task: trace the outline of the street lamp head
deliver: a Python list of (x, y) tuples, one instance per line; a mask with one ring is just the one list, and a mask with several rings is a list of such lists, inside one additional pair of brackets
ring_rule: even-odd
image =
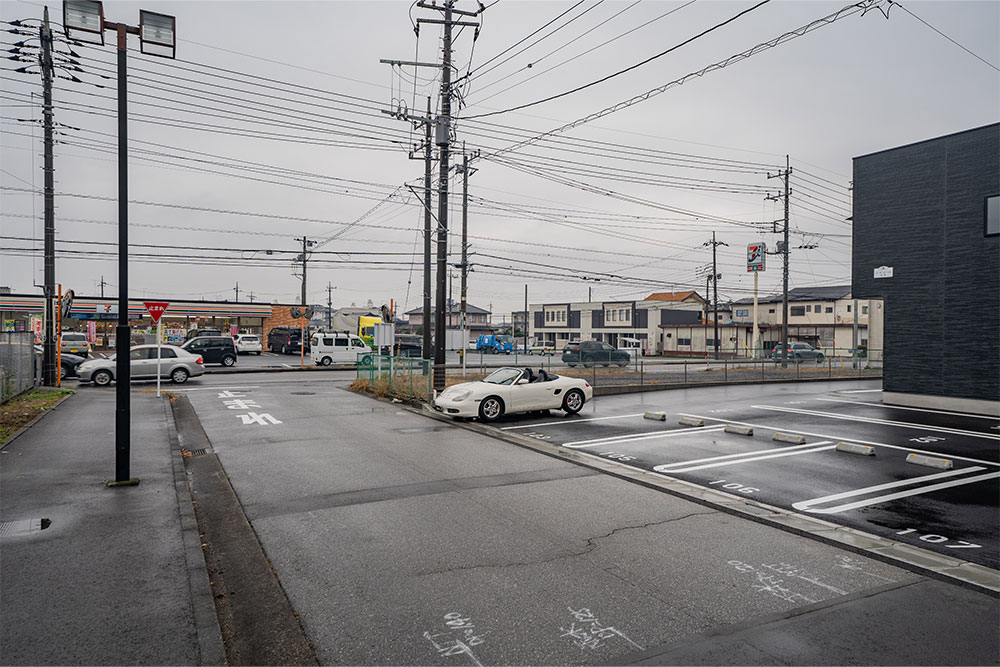
[(145, 54), (171, 58), (175, 57), (176, 46), (175, 17), (145, 10), (140, 10), (140, 36), (141, 52)]
[(63, 0), (63, 18), (64, 30), (67, 38), (84, 42), (104, 45), (104, 19), (102, 2), (98, 0)]

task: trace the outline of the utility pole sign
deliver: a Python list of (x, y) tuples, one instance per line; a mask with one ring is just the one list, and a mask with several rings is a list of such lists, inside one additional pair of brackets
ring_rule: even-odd
[(169, 306), (169, 302), (150, 302), (146, 301), (144, 305), (153, 321), (157, 326), (156, 345), (157, 343), (157, 368), (156, 372), (157, 386), (157, 396), (160, 396), (161, 372), (161, 362), (162, 326), (161, 317)]
[(755, 243), (747, 245), (747, 272), (758, 272), (766, 270), (765, 264), (766, 246), (764, 243)]

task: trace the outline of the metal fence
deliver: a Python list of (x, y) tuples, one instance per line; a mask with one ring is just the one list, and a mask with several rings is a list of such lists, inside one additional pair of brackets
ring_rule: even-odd
[(788, 357), (785, 364), (770, 356), (755, 358), (732, 356), (718, 359), (700, 358), (644, 357), (620, 350), (591, 352), (586, 355), (553, 353), (526, 355), (514, 353), (501, 356), (470, 353), (465, 361), (465, 371), (456, 364), (449, 364), (449, 378), (456, 376), (471, 379), (484, 376), (501, 366), (544, 368), (547, 372), (586, 379), (594, 386), (655, 385), (685, 385), (707, 383), (739, 383), (774, 380), (799, 380), (833, 378), (877, 378), (882, 376), (882, 350), (824, 348), (815, 356)]
[(432, 395), (432, 362), (417, 358), (363, 353), (358, 355), (356, 375), (357, 379), (366, 381), (375, 395), (413, 398), (428, 401)]
[(40, 359), (34, 349), (34, 332), (0, 332), (0, 403), (4, 402), (28, 389), (36, 385), (36, 378), (40, 370)]

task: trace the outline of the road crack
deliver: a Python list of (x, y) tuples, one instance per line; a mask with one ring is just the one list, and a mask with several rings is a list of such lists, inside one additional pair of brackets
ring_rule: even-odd
[(561, 560), (574, 558), (588, 554), (597, 549), (600, 541), (607, 539), (621, 532), (649, 528), (663, 525), (688, 519), (692, 517), (716, 514), (715, 510), (689, 513), (676, 517), (616, 528), (604, 534), (588, 538), (581, 549), (544, 558), (523, 560), (501, 563), (494, 563), (458, 566), (436, 570), (419, 571), (413, 574), (418, 577), (484, 569), (523, 567), (547, 564)]

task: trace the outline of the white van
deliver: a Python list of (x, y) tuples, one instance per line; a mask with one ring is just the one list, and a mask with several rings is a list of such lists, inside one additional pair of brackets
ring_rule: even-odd
[(328, 366), (334, 363), (339, 364), (356, 364), (358, 360), (358, 355), (364, 353), (372, 353), (371, 348), (357, 335), (343, 332), (316, 333), (311, 337), (310, 354), (312, 361), (319, 365)]

